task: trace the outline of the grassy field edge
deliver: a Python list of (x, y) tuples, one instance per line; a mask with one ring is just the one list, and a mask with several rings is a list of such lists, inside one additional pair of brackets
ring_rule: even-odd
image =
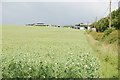
[[(118, 78), (118, 46), (115, 44), (107, 44), (103, 42), (96, 40), (95, 40), (91, 34), (88, 34), (88, 39), (89, 43), (95, 52), (96, 52), (95, 55), (99, 58), (101, 67), (101, 76), (99, 77), (104, 78)], [(111, 74), (108, 74), (109, 73)]]

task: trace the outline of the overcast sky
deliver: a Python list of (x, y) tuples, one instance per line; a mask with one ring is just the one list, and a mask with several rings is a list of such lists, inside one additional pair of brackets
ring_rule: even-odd
[[(108, 0), (74, 0), (63, 0), (65, 1), (58, 0), (54, 1), (56, 0), (38, 0), (40, 1), (36, 0), (23, 0), (2, 0), (2, 7), (0, 3), (0, 15), (2, 10), (2, 24), (17, 25), (24, 25), (30, 23), (43, 22), (48, 24), (65, 25), (74, 25), (81, 22), (85, 23), (89, 22), (90, 23), (96, 20), (95, 19), (96, 15), (98, 18), (99, 19), (108, 15), (109, 9), (108, 10), (109, 4)], [(112, 3), (112, 11), (117, 9), (118, 7), (118, 1), (120, 0), (113, 0)]]

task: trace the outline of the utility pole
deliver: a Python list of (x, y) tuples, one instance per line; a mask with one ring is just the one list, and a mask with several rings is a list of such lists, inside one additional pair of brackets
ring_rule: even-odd
[(97, 27), (96, 23), (97, 25), (97, 15), (95, 21), (95, 27), (96, 25), (95, 29)]
[(96, 28), (97, 16), (96, 16), (94, 24), (94, 28)]
[(89, 23), (90, 22), (87, 22), (87, 28)]
[(110, 4), (109, 13), (109, 27), (111, 27), (111, 22), (112, 24), (111, 19), (112, 21), (111, 12), (111, 0), (110, 0)]
[(96, 15), (96, 20), (95, 20), (97, 23), (97, 17)]

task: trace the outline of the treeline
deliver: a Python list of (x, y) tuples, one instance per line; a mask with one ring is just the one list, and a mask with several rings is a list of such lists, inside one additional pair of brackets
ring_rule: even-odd
[[(109, 16), (108, 18), (109, 14), (108, 16), (101, 19), (97, 22), (92, 23), (91, 26), (92, 28), (96, 28), (96, 31), (99, 32), (103, 32), (109, 28)], [(111, 26), (112, 28), (116, 29), (120, 29), (120, 8), (118, 8), (118, 9), (112, 12), (111, 15), (112, 20), (110, 21), (112, 21)]]

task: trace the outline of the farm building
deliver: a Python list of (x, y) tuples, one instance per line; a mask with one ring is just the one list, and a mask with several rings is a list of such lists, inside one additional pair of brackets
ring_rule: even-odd
[(56, 25), (49, 24), (51, 25), (48, 26), (55, 27), (60, 27), (62, 26)]
[(96, 28), (92, 28), (93, 31), (96, 31)]
[(84, 27), (80, 27), (81, 30), (84, 30), (86, 28)]
[(75, 29), (85, 29), (85, 26), (82, 22), (81, 24), (77, 24), (75, 25)]
[(87, 29), (90, 30), (91, 28), (89, 25)]
[(26, 24), (26, 26), (50, 26), (48, 24), (40, 23), (35, 23), (31, 24)]
[(48, 24), (40, 23), (35, 23), (34, 26), (50, 26)]
[(74, 28), (76, 29), (80, 29), (80, 26), (75, 26)]
[(79, 23), (81, 24), (76, 24), (75, 27), (75, 29), (82, 29), (82, 30), (86, 29), (90, 29), (89, 24)]

